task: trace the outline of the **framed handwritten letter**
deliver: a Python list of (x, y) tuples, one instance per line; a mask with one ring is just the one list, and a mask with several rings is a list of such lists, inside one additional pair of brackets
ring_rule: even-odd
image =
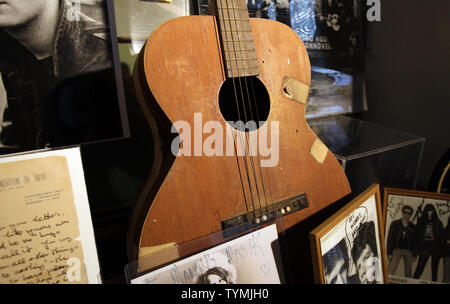
[(385, 241), (387, 253), (389, 280), (394, 283), (450, 283), (450, 229), (449, 225), (450, 217), (450, 194), (443, 194), (392, 188), (386, 188), (384, 194), (385, 237)]
[(167, 265), (158, 269), (154, 269), (131, 280), (131, 284), (257, 284), (261, 283), (268, 284), (278, 284), (281, 282), (280, 277), (282, 270), (278, 268), (280, 264), (276, 260), (279, 256), (276, 251), (279, 249), (276, 244), (278, 237), (276, 223), (266, 227), (236, 238), (220, 245)]
[(84, 178), (83, 169), (79, 148), (65, 149), (13, 156), (0, 158), (0, 283), (100, 283), (99, 266)]
[(381, 202), (379, 184), (374, 184), (310, 233), (310, 237), (315, 279), (317, 283), (326, 284), (383, 284), (387, 283), (386, 261), (383, 241), (383, 232), (384, 228), (381, 215)]

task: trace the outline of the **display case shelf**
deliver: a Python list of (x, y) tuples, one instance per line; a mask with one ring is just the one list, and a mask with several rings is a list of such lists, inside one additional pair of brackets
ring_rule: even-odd
[(340, 115), (331, 117), (317, 119), (308, 121), (309, 125), (322, 141), (334, 154), (341, 164), (346, 173), (352, 188), (352, 193), (356, 195), (375, 182), (385, 186), (391, 186), (415, 189), (422, 156), (425, 138), (350, 117)]

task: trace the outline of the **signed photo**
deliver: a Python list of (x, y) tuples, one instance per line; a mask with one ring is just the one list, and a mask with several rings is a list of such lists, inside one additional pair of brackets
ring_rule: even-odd
[(317, 283), (328, 284), (382, 284), (387, 283), (386, 276), (386, 265), (384, 256), (383, 237), (380, 220), (381, 216), (380, 189), (378, 185), (373, 185), (328, 220), (311, 232), (311, 240), (315, 277)]
[(60, 147), (124, 137), (129, 135), (128, 126), (120, 76), (120, 67), (114, 63), (112, 38), (109, 25), (106, 0), (32, 0), (5, 0), (0, 3), (0, 155), (52, 147)]
[(450, 195), (390, 188), (386, 188), (384, 196), (385, 224), (386, 222), (385, 239), (388, 264), (389, 280), (394, 283), (450, 283), (450, 232), (449, 227)]
[(264, 228), (255, 231), (215, 247), (142, 275), (138, 276), (131, 280), (131, 284), (281, 284), (279, 262), (277, 266), (276, 257), (279, 257), (275, 243), (278, 242), (277, 226), (273, 224)]

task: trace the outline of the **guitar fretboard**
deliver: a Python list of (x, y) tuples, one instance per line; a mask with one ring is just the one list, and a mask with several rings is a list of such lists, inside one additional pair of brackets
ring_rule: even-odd
[(254, 76), (259, 74), (258, 66), (252, 32), (248, 12), (246, 0), (216, 0), (216, 13), (222, 45), (223, 55), (227, 76), (229, 78), (235, 77)]

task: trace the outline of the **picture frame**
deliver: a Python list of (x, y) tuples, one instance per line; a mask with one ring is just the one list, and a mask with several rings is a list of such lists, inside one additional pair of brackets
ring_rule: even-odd
[[(108, 0), (69, 0), (54, 2), (40, 2), (43, 7), (36, 3), (31, 4), (24, 2), (0, 14), (0, 43), (2, 47), (0, 51), (0, 155), (10, 155), (23, 152), (36, 151), (46, 148), (59, 148), (124, 139), (131, 136), (124, 92), (114, 26), (112, 26)], [(32, 19), (44, 18), (46, 26), (30, 26)], [(22, 42), (21, 34), (30, 38)], [(8, 13), (15, 18), (4, 18)], [(42, 42), (36, 46), (38, 39)]]
[[(450, 194), (445, 194), (396, 188), (385, 188), (383, 200), (383, 216), (385, 223), (385, 243), (389, 280), (393, 283), (450, 283), (450, 249), (449, 234)], [(427, 220), (427, 213), (431, 215)]]
[(327, 220), (310, 232), (310, 240), (315, 282), (319, 284), (364, 284), (368, 283), (383, 284), (388, 283), (387, 268), (384, 244), (384, 226), (382, 217), (380, 188), (379, 184), (373, 184)]

